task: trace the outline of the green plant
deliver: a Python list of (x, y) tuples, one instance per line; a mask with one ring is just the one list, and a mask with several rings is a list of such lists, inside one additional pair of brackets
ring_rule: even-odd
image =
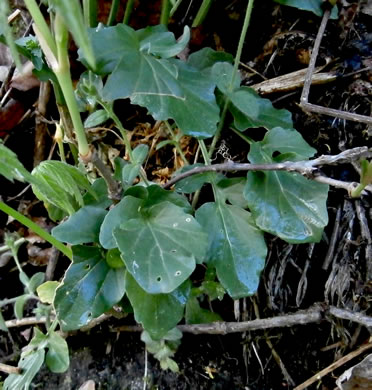
[[(8, 234), (5, 238), (5, 245), (10, 251), (16, 263), (19, 273), (19, 277), (25, 289), (24, 294), (17, 297), (0, 301), (0, 330), (7, 331), (6, 324), (1, 314), (1, 307), (14, 303), (14, 312), (17, 319), (23, 319), (24, 304), (29, 300), (37, 300), (37, 307), (34, 311), (39, 316), (46, 315), (46, 326), (47, 330), (46, 334), (42, 333), (39, 329), (34, 328), (34, 336), (28, 345), (23, 349), (18, 366), (21, 370), (20, 374), (10, 374), (3, 384), (3, 389), (28, 389), (30, 384), (44, 362), (52, 372), (59, 373), (66, 371), (69, 365), (69, 360), (68, 347), (66, 341), (55, 330), (58, 324), (57, 320), (50, 321), (52, 307), (49, 305), (44, 305), (39, 301), (39, 297), (34, 293), (44, 290), (43, 296), (46, 296), (46, 288), (39, 290), (44, 280), (44, 273), (35, 273), (30, 279), (22, 269), (18, 257), (18, 252), (20, 245), (25, 241), (22, 239), (16, 239), (16, 237)], [(46, 301), (41, 298), (42, 303)], [(51, 303), (50, 298), (47, 303)]]
[[(231, 178), (216, 172), (201, 173), (181, 180), (171, 192), (148, 180), (143, 168), (149, 152), (147, 145), (139, 145), (133, 150), (125, 128), (113, 109), (115, 100), (129, 98), (132, 105), (144, 106), (156, 121), (171, 121), (181, 134), (193, 137), (199, 142), (205, 164), (209, 165), (218, 140), (229, 119), (232, 129), (248, 142), (247, 160), (257, 165), (309, 160), (316, 152), (294, 128), (290, 112), (274, 108), (269, 100), (262, 98), (250, 88), (241, 85), (238, 66), (254, 2), (249, 0), (242, 33), (234, 63), (230, 55), (206, 48), (191, 54), (186, 62), (176, 58), (187, 46), (191, 32), (187, 26), (179, 40), (165, 27), (170, 3), (164, 1), (163, 24), (135, 31), (127, 25), (101, 26), (86, 30), (80, 8), (73, 12), (66, 11), (71, 2), (52, 0), (53, 35), (34, 2), (30, 0), (25, 2), (35, 21), (37, 37), (57, 85), (61, 88), (73, 121), (80, 156), (84, 163), (95, 158), (86, 139), (84, 127), (96, 126), (110, 119), (115, 125), (130, 157), (128, 162), (119, 159), (113, 177), (100, 168), (103, 178), (90, 183), (83, 169), (58, 161), (44, 161), (30, 174), (6, 146), (0, 145), (0, 173), (8, 178), (30, 182), (37, 197), (44, 202), (51, 218), (60, 222), (47, 240), (71, 258), (72, 262), (53, 295), (53, 305), (57, 320), (64, 331), (79, 329), (120, 302), (126, 294), (132, 307), (136, 321), (142, 324), (145, 331), (142, 336), (151, 353), (157, 354), (162, 366), (176, 370), (176, 364), (171, 360), (174, 350), (167, 344), (180, 338), (175, 327), (185, 317), (189, 323), (218, 320), (219, 315), (201, 306), (202, 298), (220, 299), (225, 292), (234, 299), (250, 296), (257, 290), (267, 251), (264, 233), (271, 233), (290, 243), (318, 242), (328, 221), (326, 205), (329, 186), (311, 181), (296, 173), (271, 171), (263, 172), (250, 172), (245, 176)], [(45, 335), (38, 331), (21, 361), (25, 372), (36, 372), (44, 358), (44, 348), (51, 348), (57, 336), (52, 325)], [(66, 25), (70, 29), (80, 49), (79, 58), (87, 68), (74, 92), (69, 71)], [(195, 194), (206, 189), (206, 184), (211, 186), (215, 200), (200, 205)], [(207, 268), (205, 280), (194, 286), (193, 271), (203, 266)], [(253, 141), (249, 135), (255, 127), (267, 131), (260, 141)], [(95, 19), (89, 11), (90, 2), (84, 2), (86, 24), (95, 26)], [(90, 113), (83, 125), (80, 115), (78, 101), (81, 109)], [(111, 197), (118, 181), (120, 185), (119, 198)], [(162, 144), (179, 142), (169, 125), (172, 139)], [(185, 165), (175, 176), (199, 165)], [(194, 202), (189, 203), (186, 194), (194, 194)], [(41, 56), (34, 56), (34, 61), (45, 61)], [(72, 245), (71, 252), (61, 242)], [(211, 2), (204, 2), (206, 11)]]

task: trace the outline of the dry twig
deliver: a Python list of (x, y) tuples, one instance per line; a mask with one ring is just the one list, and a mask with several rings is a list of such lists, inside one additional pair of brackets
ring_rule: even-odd
[(298, 173), (310, 179), (336, 187), (345, 189), (349, 192), (355, 187), (356, 183), (346, 182), (319, 175), (318, 167), (325, 165), (334, 165), (348, 163), (354, 161), (358, 161), (363, 158), (372, 157), (372, 149), (366, 147), (359, 147), (344, 151), (337, 155), (323, 155), (313, 160), (308, 160), (293, 162), (290, 161), (281, 163), (263, 164), (237, 163), (230, 161), (226, 163), (208, 165), (196, 167), (188, 171), (179, 174), (162, 186), (166, 189), (170, 187), (179, 181), (193, 175), (199, 174), (205, 172), (234, 171), (282, 171)]
[(370, 342), (360, 347), (356, 350), (349, 353), (319, 372), (298, 386), (293, 389), (296, 390), (303, 390), (315, 382), (319, 380), (324, 376), (328, 374), (337, 368), (340, 367), (349, 361), (372, 347), (372, 340)]

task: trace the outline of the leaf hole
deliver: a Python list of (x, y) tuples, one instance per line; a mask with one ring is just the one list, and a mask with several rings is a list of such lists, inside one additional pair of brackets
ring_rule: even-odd
[(91, 264), (88, 264), (84, 266), (85, 271), (86, 270), (89, 270), (91, 268), (90, 265)]
[(87, 315), (88, 319), (91, 319), (92, 315), (92, 312), (88, 312)]
[(275, 151), (272, 153), (272, 157), (274, 158), (278, 157), (281, 153), (279, 151)]
[(186, 218), (186, 222), (191, 222), (191, 218)]
[(171, 252), (172, 253), (176, 253), (178, 251), (176, 249), (172, 249)]
[(156, 279), (156, 281), (160, 283), (162, 280), (161, 276), (158, 276)]
[(176, 277), (181, 275), (181, 270), (180, 272), (179, 270), (175, 272), (175, 275)]

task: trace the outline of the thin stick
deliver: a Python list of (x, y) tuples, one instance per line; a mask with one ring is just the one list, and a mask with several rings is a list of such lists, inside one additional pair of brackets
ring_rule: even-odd
[(266, 164), (234, 163), (230, 161), (226, 163), (208, 165), (204, 166), (196, 167), (188, 171), (178, 175), (163, 185), (163, 188), (169, 188), (177, 182), (190, 176), (204, 172), (235, 171), (278, 171), (296, 172), (311, 179), (321, 182), (329, 184), (333, 186), (350, 190), (355, 184), (332, 179), (323, 176), (319, 176), (317, 170), (317, 166), (339, 164), (357, 160), (372, 156), (372, 150), (369, 150), (368, 147), (361, 147), (348, 150), (336, 155), (323, 155), (316, 159), (296, 162), (289, 162)]
[(1, 363), (0, 364), (0, 371), (4, 372), (8, 374), (20, 374), (22, 373), (22, 369), (20, 367), (16, 367), (8, 365)]
[(349, 353), (319, 372), (298, 386), (293, 389), (296, 390), (303, 390), (315, 382), (319, 380), (324, 376), (328, 374), (337, 368), (341, 367), (343, 365), (372, 347), (372, 340), (370, 342), (360, 347), (356, 350)]
[(314, 45), (311, 56), (309, 65), (306, 73), (304, 85), (301, 96), (300, 101), (300, 105), (307, 111), (318, 113), (335, 117), (343, 119), (350, 120), (358, 122), (366, 123), (370, 125), (372, 124), (372, 117), (348, 112), (325, 107), (313, 104), (308, 102), (311, 84), (315, 67), (316, 60), (318, 56), (321, 41), (324, 34), (325, 29), (330, 16), (331, 11), (328, 9), (324, 12), (323, 16)]

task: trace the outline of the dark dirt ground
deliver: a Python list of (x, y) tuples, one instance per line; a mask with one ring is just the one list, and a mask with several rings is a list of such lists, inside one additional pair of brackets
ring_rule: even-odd
[[(156, 360), (148, 356), (148, 389), (237, 389), (268, 390), (291, 389), (369, 340), (370, 334), (366, 328), (353, 322), (332, 318), (319, 323), (223, 336), (185, 334), (175, 357), (180, 367), (179, 375), (161, 370)], [(285, 243), (268, 235), (269, 252), (258, 293), (253, 297), (244, 300), (245, 310), (240, 319), (268, 318), (309, 308), (317, 302), (371, 315), (372, 277), (372, 243), (371, 236), (372, 198), (370, 192), (357, 200), (350, 199), (343, 189), (330, 189), (328, 205), (330, 221), (319, 244), (293, 245)], [(143, 377), (145, 370), (145, 351), (138, 332), (118, 332), (113, 329), (122, 324), (135, 324), (131, 315), (123, 320), (111, 319), (85, 333), (81, 332), (68, 337), (72, 363), (67, 373), (56, 375), (43, 368), (31, 386), (40, 389), (76, 390), (89, 380), (94, 381), (96, 390), (143, 389)], [(310, 101), (319, 105), (371, 116), (372, 69), (342, 77), (372, 66), (372, 14), (367, 12), (366, 1), (340, 1), (340, 18), (329, 22), (320, 48), (319, 65), (331, 60), (325, 71), (336, 71), (339, 77), (335, 82), (311, 87)], [(317, 16), (288, 7), (281, 7), (269, 0), (256, 1), (242, 57), (244, 84), (250, 86), (262, 81), (261, 74), (268, 79), (306, 67), (320, 21)], [(300, 89), (267, 95), (277, 108), (286, 108), (292, 112), (296, 128), (320, 154), (336, 154), (353, 147), (371, 145), (372, 130), (365, 124), (305, 112), (299, 107)], [(205, 46), (224, 50), (234, 55), (243, 19), (246, 0), (224, 0), (214, 3), (202, 28), (195, 30), (190, 47), (192, 51)], [(30, 117), (6, 133), (4, 140), (19, 156), (27, 168), (31, 169), (33, 156), (28, 146), (34, 144), (34, 118)], [(20, 183), (11, 184), (0, 177), (1, 197), (14, 207), (25, 210), (35, 218), (45, 216), (41, 206), (35, 201), (30, 190), (12, 200), (25, 186)], [(20, 350), (27, 342), (27, 329), (12, 328), (8, 335), (0, 331), (0, 363), (15, 364)], [(22, 289), (12, 263), (0, 267), (0, 298), (16, 296)], [(365, 353), (312, 384), (309, 389), (332, 390), (336, 388), (335, 380), (343, 371), (365, 358)], [(246, 147), (234, 133), (225, 131), (223, 135), (225, 146), (236, 162), (245, 160)], [(156, 19), (156, 12), (144, 2), (134, 12), (134, 26), (142, 27)], [(358, 174), (351, 164), (324, 170), (330, 177), (348, 181), (358, 180)], [(22, 247), (21, 258), (29, 275), (45, 268), (45, 255), (30, 261), (26, 249)], [(185, 9), (181, 8), (170, 28), (177, 32), (193, 18), (200, 2), (195, 2), (184, 19)], [(233, 300), (225, 298), (213, 308), (227, 321), (234, 321)], [(328, 267), (323, 266), (339, 209), (339, 225), (337, 239)], [(5, 230), (28, 234), (19, 224), (9, 221), (0, 213), (0, 237)], [(35, 91), (19, 95), (25, 105), (32, 108)], [(139, 110), (127, 124), (150, 120)], [(62, 275), (68, 262), (61, 258), (55, 274), (56, 279)], [(2, 313), (7, 320), (13, 317), (10, 306)], [(158, 167), (154, 161), (154, 169), (161, 168), (166, 156), (160, 155)], [(51, 142), (48, 138), (45, 148), (48, 155)], [(56, 114), (51, 102), (49, 112)], [(25, 311), (30, 315), (32, 306)]]

